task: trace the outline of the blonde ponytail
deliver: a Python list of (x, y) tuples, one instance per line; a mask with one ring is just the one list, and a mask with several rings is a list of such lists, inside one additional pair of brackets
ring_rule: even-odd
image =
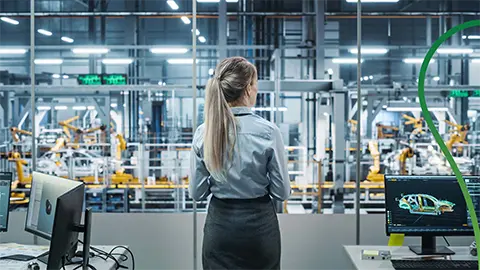
[(233, 157), (233, 149), (235, 144), (237, 133), (236, 119), (229, 108), (243, 97), (246, 89), (252, 82), (256, 76), (256, 70), (254, 66), (245, 59), (241, 57), (232, 57), (224, 60), (217, 66), (214, 77), (208, 81), (206, 88), (204, 119), (205, 117), (204, 148), (204, 159), (207, 169), (217, 181), (221, 181), (223, 178), (226, 161), (231, 161)]

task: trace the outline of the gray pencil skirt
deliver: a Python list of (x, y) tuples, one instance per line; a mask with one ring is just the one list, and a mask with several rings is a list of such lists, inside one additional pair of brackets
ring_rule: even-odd
[(280, 269), (281, 247), (281, 242), (278, 221), (273, 203), (268, 195), (263, 197), (255, 199), (220, 199), (212, 197), (208, 210), (204, 231), (202, 254), (203, 269)]

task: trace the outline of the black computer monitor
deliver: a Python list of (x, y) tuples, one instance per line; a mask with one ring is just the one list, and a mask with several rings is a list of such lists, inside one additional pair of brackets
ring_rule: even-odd
[(13, 178), (13, 177), (12, 173), (8, 172), (0, 172), (0, 232), (6, 232), (8, 229), (9, 205), (10, 205), (11, 186)]
[[(83, 210), (84, 190), (84, 184), (80, 182), (49, 175), (33, 172), (32, 185), (30, 201), (27, 214), (25, 230), (51, 241), (48, 254), (39, 258), (39, 260), (47, 264), (47, 269), (59, 269), (66, 265), (74, 258), (77, 248), (79, 232), (85, 232), (84, 227), (80, 225)], [(86, 215), (85, 220), (89, 225), (91, 215)], [(86, 247), (87, 255), (89, 247)], [(85, 261), (88, 263), (88, 256)], [(89, 235), (89, 231), (84, 235)]]
[[(435, 236), (470, 236), (474, 235), (473, 229), (467, 207), (461, 189), (455, 176), (395, 176), (391, 175), (385, 177), (386, 232), (388, 236), (393, 233), (404, 234), (408, 236), (422, 236), (422, 246), (409, 246), (412, 251), (420, 255), (432, 255), (437, 254), (448, 255), (455, 253), (446, 247), (436, 245)], [(480, 176), (464, 176), (467, 187), (474, 203), (477, 216), (480, 208)]]

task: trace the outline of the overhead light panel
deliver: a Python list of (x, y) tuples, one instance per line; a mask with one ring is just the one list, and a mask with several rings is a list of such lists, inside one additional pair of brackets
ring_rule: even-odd
[[(358, 59), (356, 58), (333, 58), (332, 61), (333, 63), (340, 64), (356, 64), (358, 63)], [(361, 63), (363, 63), (363, 61), (365, 60), (361, 59)]]
[(289, 109), (286, 107), (278, 107), (280, 108), (273, 107), (275, 108), (269, 107), (254, 107), (253, 106), (252, 111), (277, 111), (278, 108), (278, 111), (286, 111)]
[[(362, 48), (361, 51), (362, 54), (374, 54), (381, 55), (386, 54), (389, 50), (385, 48)], [(350, 51), (349, 52), (353, 54), (358, 54), (358, 48), (353, 48), (348, 50)]]
[(119, 106), (115, 103), (112, 103), (111, 106), (112, 108), (116, 108)]
[[(402, 60), (404, 61), (402, 62), (409, 64), (422, 64), (424, 60), (424, 58), (406, 58)], [(435, 59), (431, 59), (430, 62), (431, 63), (435, 63)]]
[(440, 54), (472, 54), (474, 50), (470, 48), (440, 48), (436, 51)]
[(75, 40), (69, 37), (63, 36), (62, 35), (61, 40), (68, 43), (73, 43), (74, 41)]
[(38, 106), (37, 109), (40, 110), (46, 111), (47, 110), (51, 110), (51, 107), (49, 106)]
[(69, 79), (69, 75), (66, 75), (66, 74), (62, 76), (64, 80), (65, 79)]
[(38, 29), (37, 32), (43, 35), (48, 36), (52, 36), (53, 34), (53, 33), (47, 30), (43, 29)]
[(480, 63), (480, 58), (474, 58), (476, 59), (472, 59), (471, 62), (474, 63)]
[[(169, 59), (166, 61), (170, 64), (193, 64), (193, 59), (185, 58), (180, 58), (178, 59)], [(198, 59), (196, 61), (198, 64)]]
[(90, 110), (95, 110), (95, 106), (87, 106), (87, 109)]
[(206, 38), (203, 36), (199, 36), (198, 39), (201, 43), (205, 43), (206, 42)]
[(18, 21), (7, 17), (0, 17), (1, 20), (7, 23), (15, 25), (18, 25), (19, 23)]
[(63, 63), (63, 59), (35, 59), (34, 62), (35, 64), (40, 65), (44, 65), (55, 64), (59, 65)]
[[(198, 3), (219, 3), (220, 0), (197, 0)], [(237, 0), (226, 0), (227, 3), (236, 3), (239, 1)]]
[(69, 108), (66, 106), (55, 106), (54, 109), (57, 110), (66, 110)]
[[(418, 112), (422, 111), (421, 107), (390, 107), (390, 106), (386, 108), (387, 111), (396, 112)], [(448, 108), (444, 107), (429, 107), (428, 110), (431, 111), (436, 111), (447, 112), (448, 110)]]
[(179, 8), (179, 7), (175, 1), (173, 0), (168, 0), (167, 3), (170, 7), (170, 8), (174, 10), (178, 10)]
[(93, 48), (76, 48), (72, 49), (72, 52), (76, 54), (105, 54), (109, 52), (110, 51), (108, 48), (104, 48), (98, 47), (100, 48), (95, 48), (91, 47)]
[[(398, 0), (361, 0), (362, 3), (397, 3), (400, 1)], [(359, 1), (357, 0), (345, 0), (349, 3), (356, 3)]]
[(25, 49), (18, 49), (10, 48), (6, 49), (8, 48), (2, 49), (0, 47), (0, 54), (24, 54), (28, 51)]
[(59, 74), (54, 74), (53, 73), (52, 78), (57, 79), (58, 79), (62, 76)]
[[(197, 28), (196, 30), (196, 35), (199, 36), (200, 34), (200, 32)], [(191, 29), (192, 34), (193, 33), (193, 29)]]
[(439, 76), (435, 76), (434, 78), (433, 76), (433, 80), (438, 82), (439, 80), (440, 82), (440, 77)]
[(102, 62), (104, 64), (123, 64), (127, 65), (133, 63), (133, 59), (129, 58), (118, 58), (116, 59), (103, 59)]
[(469, 35), (467, 36), (466, 35), (462, 36), (463, 39), (474, 40), (480, 40), (480, 35)]
[(184, 16), (182, 16), (181, 19), (182, 20), (184, 24), (190, 24), (191, 22), (191, 21), (188, 17)]
[(72, 106), (73, 110), (79, 111), (83, 111), (87, 109), (87, 107), (85, 106), (73, 106), (73, 108)]
[(189, 51), (185, 48), (153, 48), (149, 50), (155, 54), (184, 54)]

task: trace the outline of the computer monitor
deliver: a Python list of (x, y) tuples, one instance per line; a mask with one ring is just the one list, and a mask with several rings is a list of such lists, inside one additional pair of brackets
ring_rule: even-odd
[[(409, 236), (422, 236), (422, 246), (409, 246), (412, 251), (420, 255), (432, 255), (439, 254), (446, 255), (455, 254), (450, 249), (436, 245), (435, 236), (470, 236), (474, 234), (467, 207), (461, 189), (455, 176), (395, 176), (391, 175), (385, 177), (386, 232), (388, 236), (393, 233)], [(480, 176), (465, 176), (464, 178), (467, 183), (467, 187), (476, 207), (475, 211), (479, 214), (480, 192)]]
[[(47, 264), (47, 269), (59, 269), (68, 264), (70, 260), (74, 258), (78, 242), (78, 236), (79, 232), (85, 232), (84, 227), (80, 225), (83, 210), (84, 190), (84, 184), (80, 182), (49, 175), (34, 172), (32, 178), (32, 184), (30, 201), (28, 209), (25, 230), (51, 241), (48, 254), (38, 259)], [(89, 225), (91, 215), (86, 215), (85, 220)], [(85, 261), (88, 263), (88, 256)], [(85, 248), (88, 252), (89, 247)], [(89, 232), (85, 234), (89, 236)], [(88, 245), (89, 239), (86, 241)]]
[(0, 232), (6, 232), (8, 229), (9, 205), (10, 205), (11, 186), (13, 178), (13, 177), (12, 173), (8, 172), (0, 172)]

